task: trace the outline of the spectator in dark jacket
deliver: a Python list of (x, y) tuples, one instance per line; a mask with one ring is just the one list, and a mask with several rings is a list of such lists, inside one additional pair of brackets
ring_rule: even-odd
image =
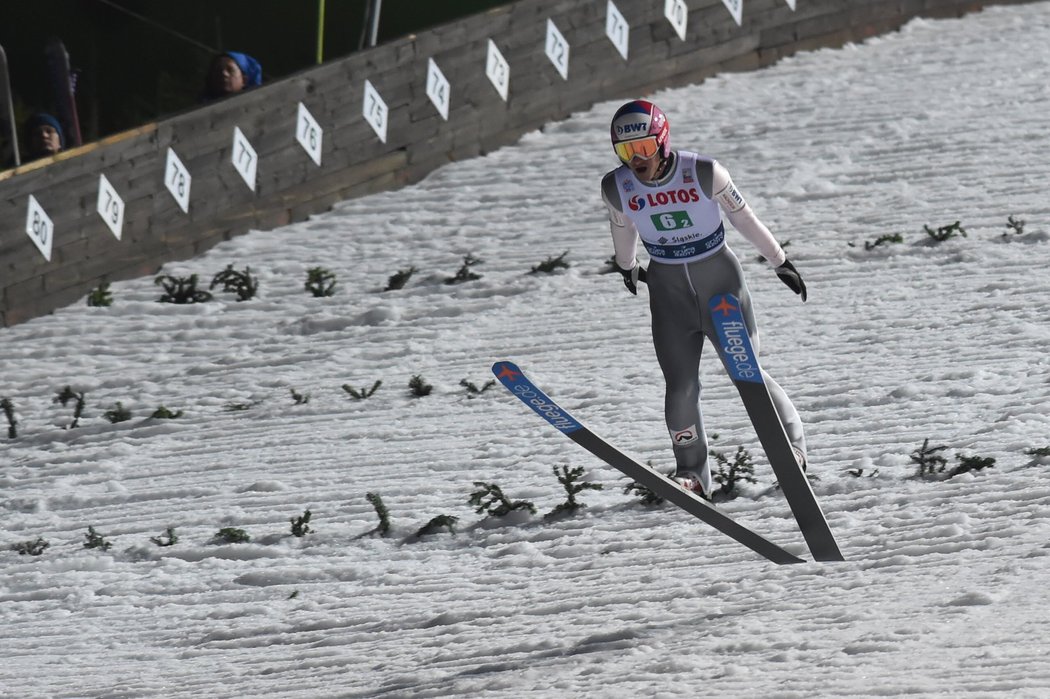
[(214, 57), (209, 68), (205, 86), (204, 99), (211, 100), (227, 96), (262, 84), (262, 69), (260, 63), (254, 58), (244, 53), (229, 51)]
[(53, 116), (43, 112), (32, 115), (27, 121), (25, 127), (25, 134), (27, 149), (26, 162), (54, 155), (65, 148), (65, 137), (60, 122)]

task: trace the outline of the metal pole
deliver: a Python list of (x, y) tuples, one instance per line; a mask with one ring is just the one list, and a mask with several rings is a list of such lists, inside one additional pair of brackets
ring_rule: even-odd
[(0, 98), (3, 98), (0, 102), (0, 127), (3, 127), (4, 135), (10, 142), (5, 146), (6, 152), (0, 152), (0, 169), (6, 169), (9, 165), (8, 159), (12, 160), (15, 167), (20, 166), (20, 159), (17, 128), (14, 117), (12, 94), (10, 90), (9, 75), (6, 56), (2, 46), (0, 46)]
[(317, 65), (323, 63), (323, 48), (324, 38), (325, 16), (325, 0), (319, 0), (318, 17), (317, 46), (316, 61)]
[(368, 46), (373, 48), (376, 44), (381, 11), (382, 0), (371, 0), (370, 17), (370, 22), (368, 38)]

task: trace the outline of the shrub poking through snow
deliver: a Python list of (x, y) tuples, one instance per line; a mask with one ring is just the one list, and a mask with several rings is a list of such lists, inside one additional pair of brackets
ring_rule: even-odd
[(179, 540), (174, 528), (170, 527), (159, 537), (151, 537), (150, 541), (158, 547), (167, 547), (175, 545)]
[(864, 246), (866, 251), (870, 251), (880, 246), (892, 243), (903, 243), (903, 237), (898, 233), (894, 234), (888, 234), (880, 236), (873, 241), (865, 241)]
[(965, 473), (972, 472), (977, 472), (987, 468), (995, 467), (995, 459), (990, 457), (968, 456), (956, 455), (956, 459), (959, 464), (949, 473), (949, 478)]
[(150, 416), (153, 419), (176, 419), (182, 417), (184, 413), (180, 410), (173, 412), (162, 405), (157, 408)]
[(465, 388), (469, 398), (473, 398), (483, 393), (494, 386), (497, 382), (494, 380), (490, 380), (483, 385), (480, 389), (473, 383), (464, 378), (459, 385)]
[(162, 275), (155, 278), (154, 283), (163, 287), (165, 292), (158, 300), (163, 303), (184, 304), (200, 303), (209, 301), (213, 298), (210, 292), (196, 289), (199, 279), (198, 275), (194, 274), (189, 277), (176, 278), (170, 275)]
[(458, 518), (450, 515), (440, 515), (433, 518), (415, 533), (414, 538), (418, 538), (439, 532), (440, 530), (445, 529), (452, 535), (456, 535), (455, 527), (458, 523)]
[(107, 540), (101, 535), (97, 533), (93, 526), (89, 526), (87, 533), (85, 535), (85, 541), (82, 547), (89, 549), (99, 549), (103, 551), (107, 551), (112, 547), (112, 543)]
[(924, 478), (944, 471), (947, 463), (945, 458), (938, 453), (945, 450), (949, 447), (942, 445), (933, 448), (929, 446), (929, 438), (925, 438), (922, 446), (912, 452), (909, 458), (919, 467), (917, 477)]
[(79, 427), (79, 419), (82, 417), (85, 404), (85, 396), (84, 392), (75, 392), (67, 385), (63, 390), (58, 393), (52, 402), (55, 403), (60, 403), (63, 407), (67, 407), (69, 401), (75, 399), (73, 421), (65, 429), (73, 429)]
[(119, 401), (102, 415), (112, 424), (127, 421), (132, 418), (132, 413), (122, 405)]
[(225, 544), (250, 543), (251, 537), (243, 529), (227, 527), (219, 530), (213, 537), (212, 542), (216, 544)]
[(418, 375), (414, 375), (410, 380), (408, 385), (412, 395), (417, 398), (429, 395), (433, 391), (433, 386), (426, 383), (422, 376)]
[(544, 519), (550, 519), (558, 517), (564, 514), (570, 514), (587, 505), (576, 500), (576, 496), (581, 492), (588, 489), (599, 490), (603, 489), (603, 485), (579, 480), (585, 471), (583, 467), (570, 468), (563, 465), (560, 474), (558, 467), (553, 467), (553, 472), (567, 493), (567, 500), (546, 515)]
[(939, 227), (935, 230), (930, 228), (929, 225), (924, 225), (924, 230), (929, 238), (936, 242), (942, 242), (957, 236), (967, 237), (967, 233), (961, 225), (960, 221), (957, 221), (952, 224)]
[(308, 525), (311, 519), (311, 512), (308, 508), (301, 517), (290, 519), (291, 527), (291, 533), (297, 537), (302, 537), (315, 531)]
[(1033, 458), (1026, 466), (1034, 466), (1050, 464), (1050, 446), (1045, 447), (1035, 448), (1030, 448), (1025, 451), (1025, 454)]
[(512, 501), (505, 496), (499, 485), (476, 481), (472, 484), (479, 489), (472, 493), (468, 501), (469, 506), (475, 507), (476, 514), (486, 514), (496, 517), (503, 517), (516, 510), (522, 509), (527, 510), (532, 514), (536, 514), (536, 509), (533, 503), (522, 500)]
[(658, 506), (664, 503), (665, 499), (658, 495), (648, 487), (641, 483), (633, 481), (624, 486), (623, 491), (625, 495), (629, 495), (633, 494), (640, 498), (643, 505), (650, 506)]
[(223, 292), (236, 294), (238, 302), (249, 300), (255, 297), (258, 291), (258, 280), (251, 275), (250, 268), (246, 267), (243, 272), (234, 270), (231, 263), (226, 269), (215, 275), (208, 289), (212, 289), (221, 284)]
[(475, 265), (482, 264), (482, 260), (478, 259), (471, 254), (467, 254), (463, 259), (463, 263), (454, 277), (446, 278), (445, 283), (450, 285), (457, 284), (480, 279), (482, 276), (474, 272), (470, 269)]
[(378, 533), (381, 536), (387, 536), (390, 530), (390, 522), (389, 513), (381, 497), (378, 493), (368, 492), (366, 498), (373, 506), (379, 519), (379, 523), (377, 527), (366, 534)]
[(295, 405), (303, 405), (308, 403), (310, 398), (309, 394), (301, 394), (294, 389), (290, 389), (291, 394)]
[(5, 397), (0, 402), (0, 406), (8, 422), (8, 436), (11, 440), (17, 438), (17, 427), (18, 423), (15, 416), (13, 403), (10, 399)]
[(336, 276), (328, 270), (321, 267), (312, 268), (307, 271), (307, 279), (304, 285), (305, 290), (309, 291), (314, 298), (320, 298), (333, 296), (336, 283)]
[(534, 275), (543, 273), (548, 274), (560, 269), (569, 269), (570, 265), (563, 260), (569, 252), (567, 250), (557, 257), (549, 257), (544, 261), (532, 267), (529, 273)]
[(418, 271), (416, 267), (412, 266), (405, 270), (400, 270), (388, 278), (387, 285), (383, 291), (388, 291), (399, 290), (403, 288), (414, 274)]
[(227, 412), (233, 412), (246, 411), (262, 403), (262, 400), (254, 400), (246, 402), (232, 401), (225, 404), (224, 403), (223, 410)]
[(743, 446), (739, 446), (731, 463), (724, 453), (711, 450), (709, 454), (714, 458), (717, 464), (717, 469), (713, 474), (714, 481), (720, 484), (719, 492), (727, 498), (732, 496), (738, 483), (742, 481), (750, 483), (757, 483), (754, 474), (754, 466), (751, 455)]
[(342, 389), (354, 399), (357, 400), (362, 400), (371, 397), (382, 385), (382, 380), (377, 380), (372, 386), (371, 388), (362, 388), (359, 390), (354, 388), (348, 384), (343, 384)]
[(1007, 237), (1012, 233), (1018, 235), (1023, 235), (1024, 231), (1025, 221), (1014, 217), (1013, 215), (1009, 215), (1007, 221), (1006, 226), (1007, 230), (1003, 233), (1003, 237)]
[(15, 551), (22, 555), (40, 556), (51, 545), (44, 539), (39, 537), (34, 541), (27, 541), (14, 544), (11, 548)]
[(103, 281), (87, 295), (87, 305), (90, 307), (107, 307), (112, 306), (113, 298), (109, 290), (110, 283)]

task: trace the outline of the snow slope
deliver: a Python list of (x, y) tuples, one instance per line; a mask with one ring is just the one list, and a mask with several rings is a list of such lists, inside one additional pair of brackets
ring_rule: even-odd
[[(615, 103), (604, 103), (482, 158), (448, 165), (413, 187), (344, 203), (309, 222), (239, 238), (163, 273), (209, 279), (230, 263), (259, 277), (260, 297), (240, 304), (228, 293), (200, 306), (160, 304), (152, 278), (114, 284), (112, 308), (74, 306), (1, 332), (0, 392), (18, 411), (18, 438), (0, 441), (0, 697), (441, 697), (449, 696), (1050, 697), (1047, 625), (1050, 620), (1050, 461), (1025, 452), (1050, 446), (1050, 280), (1047, 127), (1050, 3), (995, 8), (959, 20), (911, 22), (902, 32), (853, 46), (801, 55), (757, 73), (729, 75), (654, 96), (671, 120), (674, 143), (718, 157), (805, 275), (811, 300), (803, 306), (734, 232), (728, 238), (744, 262), (759, 315), (764, 363), (790, 393), (807, 425), (813, 485), (848, 561), (775, 567), (672, 507), (650, 508), (623, 492), (625, 480), (542, 422), (499, 386), (470, 398), (461, 380), (483, 387), (493, 361), (513, 358), (568, 409), (639, 458), (669, 469), (671, 453), (662, 420), (662, 384), (649, 339), (645, 291), (633, 298), (604, 269), (612, 250), (597, 183), (615, 163), (605, 135)], [(719, 451), (752, 450), (759, 480), (719, 507), (800, 556), (809, 558), (734, 391), (710, 350), (703, 364), (705, 412)], [(929, 437), (955, 467), (957, 455), (995, 458), (995, 467), (950, 478), (919, 479), (909, 455)], [(477, 480), (499, 484), (511, 498), (534, 501), (538, 514), (485, 519), (466, 504)], [(552, 468), (585, 467), (585, 510), (554, 522), (542, 517), (566, 498)], [(307, 270), (319, 265), (338, 275), (337, 295), (319, 300), (302, 290)], [(67, 385), (87, 396), (81, 425), (53, 397)], [(367, 534), (379, 523), (367, 493), (380, 493), (393, 523), (388, 537)], [(413, 535), (438, 514), (459, 517), (456, 534)], [(935, 245), (924, 232), (957, 222), (969, 233)], [(476, 281), (447, 285), (468, 254), (478, 258)], [(567, 251), (568, 270), (531, 276), (530, 268)], [(8, 547), (42, 537), (51, 545), (41, 556), (19, 555)], [(222, 527), (243, 528), (251, 543), (211, 543)], [(418, 268), (403, 290), (382, 292), (392, 273)], [(312, 534), (293, 537), (289, 521), (310, 509)], [(89, 525), (114, 545), (107, 551), (83, 548)], [(384, 382), (369, 399), (354, 401), (340, 386), (368, 387)], [(113, 425), (102, 415), (119, 401), (134, 417)], [(407, 385), (414, 375), (434, 386), (431, 395), (414, 398)], [(185, 414), (171, 421), (147, 417), (161, 405)], [(1009, 215), (1027, 221), (1022, 234), (1008, 233)], [(171, 526), (179, 543), (154, 546)], [(864, 246), (895, 233), (904, 241)]]

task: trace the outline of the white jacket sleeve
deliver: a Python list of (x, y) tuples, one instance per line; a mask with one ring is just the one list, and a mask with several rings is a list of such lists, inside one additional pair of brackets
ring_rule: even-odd
[(782, 265), (786, 259), (786, 255), (778, 242), (766, 226), (760, 221), (734, 184), (727, 169), (715, 160), (713, 166), (712, 192), (714, 200), (718, 203), (731, 223), (757, 250), (774, 267)]
[(636, 256), (639, 237), (637, 230), (634, 225), (620, 210), (617, 204), (610, 201), (603, 186), (602, 199), (608, 211), (612, 236), (613, 240), (616, 264), (623, 270), (632, 270), (637, 264)]

